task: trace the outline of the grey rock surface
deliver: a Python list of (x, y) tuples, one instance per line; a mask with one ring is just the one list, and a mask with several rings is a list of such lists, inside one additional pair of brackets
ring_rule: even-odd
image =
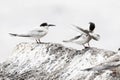
[(54, 43), (44, 43), (40, 44), (32, 43), (25, 43), (25, 42), (17, 45), (13, 51), (13, 54), (4, 62), (0, 64), (0, 80), (120, 80), (119, 68), (115, 69), (117, 70), (115, 76), (111, 70), (99, 71), (80, 71), (83, 69), (87, 68), (92, 67), (99, 64), (104, 61), (111, 56), (116, 54), (116, 52), (106, 50), (95, 48), (88, 48), (80, 50), (78, 50), (71, 48), (66, 47), (60, 44)]

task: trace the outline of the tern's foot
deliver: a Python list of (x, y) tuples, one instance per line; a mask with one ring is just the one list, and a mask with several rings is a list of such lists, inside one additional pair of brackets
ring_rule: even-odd
[(43, 42), (39, 42), (36, 44), (41, 44)]
[(41, 44), (41, 42), (36, 42), (37, 44)]
[(39, 42), (36, 44), (47, 44), (44, 42)]

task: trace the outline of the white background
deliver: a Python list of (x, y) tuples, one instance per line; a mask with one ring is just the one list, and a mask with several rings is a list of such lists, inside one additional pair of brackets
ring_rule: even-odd
[(96, 25), (95, 33), (97, 33), (101, 35), (101, 37), (100, 41), (96, 42), (97, 41), (91, 41), (91, 43), (90, 43), (92, 47), (97, 47), (97, 48), (110, 50), (117, 51), (117, 50), (120, 46), (120, 0), (0, 0), (0, 48), (0, 62), (1, 62), (7, 59), (12, 53), (12, 51), (17, 44), (21, 42), (34, 42), (34, 41), (24, 38), (12, 37), (7, 34), (11, 32), (14, 33), (24, 33), (35, 28), (38, 28), (39, 26), (42, 22), (46, 22), (51, 23), (56, 25), (56, 27), (52, 28), (49, 29), (49, 34), (47, 35), (43, 38), (41, 40), (45, 42), (52, 42), (61, 43), (65, 45), (65, 46), (72, 47), (77, 49), (81, 49), (84, 48), (79, 45), (68, 43), (69, 44), (62, 43), (62, 40), (71, 38), (74, 36), (80, 34), (71, 28), (71, 24), (74, 24), (86, 29), (88, 28), (89, 24), (88, 24), (90, 21), (95, 23)]

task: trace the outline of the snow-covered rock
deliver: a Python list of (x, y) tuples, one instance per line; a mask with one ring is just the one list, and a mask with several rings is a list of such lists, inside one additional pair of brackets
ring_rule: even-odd
[(13, 54), (4, 62), (0, 64), (0, 80), (120, 80), (120, 74), (113, 75), (112, 72), (113, 71), (107, 70), (98, 72), (96, 71), (80, 71), (86, 68), (92, 67), (103, 62), (109, 57), (117, 53), (115, 52), (101, 49), (93, 48), (88, 48), (80, 50), (78, 50), (71, 48), (66, 47), (60, 44), (52, 43), (44, 43), (40, 44), (32, 43), (21, 43), (17, 45), (13, 51)]

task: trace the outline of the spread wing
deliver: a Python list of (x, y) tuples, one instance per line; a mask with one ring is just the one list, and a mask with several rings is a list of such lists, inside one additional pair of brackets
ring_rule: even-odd
[(63, 40), (63, 42), (71, 42), (71, 41), (79, 39), (82, 35), (83, 34), (76, 36), (73, 38), (69, 40)]
[(88, 34), (89, 32), (89, 31), (79, 27), (80, 26), (73, 25), (75, 28), (83, 32), (84, 33)]
[(97, 41), (101, 40), (100, 39), (100, 35), (98, 34), (90, 34), (92, 38), (93, 39)]

